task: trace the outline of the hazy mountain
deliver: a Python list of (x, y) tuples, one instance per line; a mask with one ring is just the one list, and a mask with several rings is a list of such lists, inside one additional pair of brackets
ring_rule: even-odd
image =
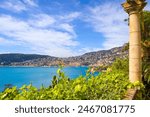
[(9, 54), (0, 54), (0, 64), (8, 65), (15, 62), (23, 62), (28, 60), (32, 60), (42, 58), (46, 58), (50, 56), (44, 55), (30, 54), (25, 54), (15, 53), (11, 53)]
[(8, 66), (56, 66), (61, 63), (62, 63), (66, 66), (74, 66), (89, 65), (93, 66), (104, 65), (111, 64), (116, 58), (124, 58), (128, 55), (128, 51), (122, 51), (123, 47), (124, 46), (120, 47), (113, 48), (109, 50), (105, 50), (94, 52), (92, 52), (86, 53), (80, 56), (71, 57), (65, 58), (61, 58), (44, 55), (30, 54), (0, 54), (0, 65), (3, 66), (7, 65)]

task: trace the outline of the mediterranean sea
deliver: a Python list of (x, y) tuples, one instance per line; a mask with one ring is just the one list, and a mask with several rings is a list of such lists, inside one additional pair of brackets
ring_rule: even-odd
[[(49, 86), (54, 75), (57, 75), (57, 71), (58, 67), (0, 67), (0, 91), (3, 91), (6, 85), (18, 86), (16, 87), (18, 88), (25, 84), (28, 85), (31, 83), (33, 84), (31, 85), (38, 87), (36, 88), (40, 88), (43, 85), (45, 87)], [(77, 78), (78, 76), (82, 75), (84, 76), (88, 67), (64, 67), (63, 70), (64, 71), (66, 76), (67, 76), (71, 79)]]

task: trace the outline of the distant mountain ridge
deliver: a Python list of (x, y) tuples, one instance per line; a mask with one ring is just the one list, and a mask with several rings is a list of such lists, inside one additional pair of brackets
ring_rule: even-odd
[(17, 62), (24, 62), (24, 61), (36, 59), (41, 58), (46, 58), (50, 56), (44, 55), (31, 54), (27, 54), (15, 53), (11, 53), (9, 54), (0, 54), (0, 63), (6, 65), (4, 64), (8, 65), (7, 64), (9, 65), (10, 63)]
[(61, 63), (62, 63), (66, 66), (93, 66), (106, 65), (111, 64), (116, 58), (124, 58), (128, 55), (128, 51), (122, 51), (124, 47), (124, 46), (120, 47), (116, 47), (108, 50), (103, 50), (95, 52), (91, 52), (83, 54), (84, 55), (79, 56), (64, 58), (55, 57), (46, 55), (30, 54), (0, 54), (0, 66), (57, 66)]

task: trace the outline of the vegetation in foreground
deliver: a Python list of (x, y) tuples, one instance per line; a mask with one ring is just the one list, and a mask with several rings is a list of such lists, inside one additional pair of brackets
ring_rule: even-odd
[(143, 96), (143, 99), (149, 99), (150, 101), (150, 11), (143, 11), (141, 14), (141, 19), (142, 35), (142, 43), (141, 41), (142, 45), (142, 77), (143, 83), (145, 87), (143, 94), (142, 92)]
[(107, 71), (96, 76), (94, 76), (94, 73), (91, 73), (90, 70), (87, 71), (86, 76), (81, 76), (75, 79), (70, 80), (64, 73), (61, 68), (57, 70), (58, 76), (54, 76), (52, 82), (50, 86), (46, 88), (42, 86), (39, 90), (31, 84), (27, 86), (25, 85), (18, 89), (17, 88), (17, 87), (8, 88), (4, 91), (0, 93), (0, 99), (3, 100), (120, 100), (124, 98), (127, 89), (134, 87), (141, 87), (141, 84), (138, 82), (131, 84), (128, 80), (128, 61), (127, 59), (123, 60), (118, 59), (114, 62), (112, 66), (107, 69)]

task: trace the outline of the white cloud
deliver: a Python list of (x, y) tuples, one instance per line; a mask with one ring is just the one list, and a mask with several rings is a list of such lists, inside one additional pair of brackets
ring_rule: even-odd
[(37, 14), (39, 15), (34, 15), (31, 17), (33, 18), (28, 21), (32, 26), (37, 27), (42, 27), (40, 28), (48, 27), (52, 25), (56, 22), (56, 19), (53, 17), (49, 15), (45, 14)]
[(70, 22), (75, 19), (79, 17), (81, 14), (81, 12), (72, 12), (72, 13), (64, 15), (65, 16), (60, 16), (58, 17), (62, 20), (66, 20), (64, 21)]
[(20, 12), (25, 11), (29, 9), (29, 7), (38, 7), (38, 4), (35, 3), (34, 0), (8, 0), (0, 3), (0, 8), (2, 8), (8, 10), (12, 12)]
[(93, 52), (98, 51), (103, 49), (101, 48), (95, 48), (87, 47), (83, 47), (85, 48), (81, 48), (79, 51), (80, 55), (84, 53)]
[(63, 23), (59, 25), (61, 26), (57, 27), (60, 28), (75, 35), (75, 33), (72, 25), (71, 25), (67, 23)]
[(10, 1), (6, 1), (0, 4), (0, 8), (6, 9), (14, 12), (20, 12), (26, 10), (27, 10), (24, 4), (21, 2), (17, 0), (18, 1), (14, 0), (16, 1), (12, 1), (8, 0)]
[(28, 5), (36, 7), (38, 6), (35, 2), (35, 0), (23, 0), (25, 4), (26, 3)]
[(5, 39), (0, 37), (0, 44), (6, 41)]
[[(30, 24), (32, 19), (29, 20), (30, 22), (23, 21), (14, 17), (6, 15), (0, 15), (0, 34), (4, 35), (12, 39), (19, 44), (19, 43), (28, 45), (29, 51), (33, 51), (34, 54), (36, 52), (42, 54), (46, 54), (54, 56), (62, 56), (60, 57), (72, 56), (78, 53), (76, 53), (70, 48), (76, 46), (79, 44), (78, 42), (74, 40), (75, 36), (73, 33), (69, 33), (72, 32), (74, 32), (73, 27), (71, 24), (67, 23), (64, 24), (65, 20), (63, 22), (62, 20), (60, 21), (58, 20), (56, 24), (55, 22), (56, 28), (52, 25), (55, 21), (55, 17), (50, 16), (47, 18), (54, 19), (54, 22), (50, 21), (52, 22), (39, 23), (38, 26), (40, 27), (36, 27)], [(37, 22), (42, 22), (40, 21), (42, 20), (37, 18)], [(4, 41), (6, 39), (1, 39), (1, 41)], [(59, 31), (57, 27), (59, 27), (60, 30)], [(48, 24), (50, 27), (47, 28)], [(8, 41), (13, 41), (9, 39)], [(35, 24), (37, 24), (36, 21)]]
[(71, 24), (71, 20), (72, 21), (80, 16), (75, 15), (74, 17), (69, 17), (73, 15), (71, 14), (76, 14), (76, 11), (75, 13), (71, 13), (67, 15), (63, 16), (53, 15), (53, 16), (46, 14), (42, 13), (44, 14), (32, 15), (32, 19), (31, 19), (28, 21), (30, 25), (34, 26), (32, 27), (41, 28), (51, 28), (56, 30), (63, 31), (70, 33), (72, 36), (73, 34), (75, 38), (76, 36), (76, 34), (74, 30), (74, 26)]
[(18, 43), (14, 41), (5, 39), (5, 38), (0, 37), (0, 45), (7, 46), (8, 46), (12, 45), (10, 46), (14, 45), (18, 45)]
[(8, 15), (0, 15), (0, 28), (1, 26), (0, 31), (6, 33), (4, 32), (9, 32), (18, 31), (25, 30), (30, 27), (29, 26), (26, 22), (20, 20), (16, 20), (18, 19), (12, 17)]
[(113, 3), (108, 3), (102, 4), (93, 8), (91, 6), (89, 9), (89, 14), (86, 21), (90, 23), (92, 23), (91, 24), (95, 31), (101, 33), (105, 38), (105, 40), (103, 44), (103, 49), (109, 49), (113, 47), (120, 46), (127, 42), (128, 40), (128, 27), (127, 23), (124, 22), (124, 19), (128, 18), (127, 14), (123, 11), (123, 8), (119, 7), (118, 8), (119, 4)]

